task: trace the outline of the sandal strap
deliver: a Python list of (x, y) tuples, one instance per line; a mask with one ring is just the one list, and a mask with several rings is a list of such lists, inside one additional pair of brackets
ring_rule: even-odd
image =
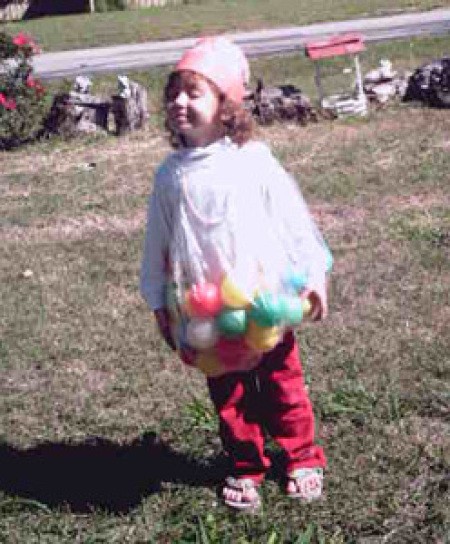
[(288, 479), (293, 480), (297, 480), (317, 474), (321, 479), (323, 476), (323, 469), (319, 467), (314, 467), (316, 468), (299, 468), (295, 469), (290, 473), (288, 475)]
[[(307, 502), (314, 500), (319, 499), (322, 494), (323, 476), (323, 470), (318, 467), (316, 468), (301, 468), (293, 470), (288, 476), (288, 484), (286, 489), (288, 496)], [(294, 489), (290, 486), (294, 484)]]
[(256, 513), (261, 507), (261, 499), (257, 489), (258, 484), (250, 478), (237, 478), (230, 476), (225, 479), (225, 485), (222, 492), (225, 504), (235, 509), (252, 513)]

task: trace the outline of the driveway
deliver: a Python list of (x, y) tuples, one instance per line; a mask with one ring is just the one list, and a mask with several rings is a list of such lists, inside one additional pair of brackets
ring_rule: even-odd
[[(350, 32), (360, 32), (368, 42), (406, 38), (412, 36), (450, 34), (450, 9), (439, 9), (426, 12), (328, 23), (322, 23), (305, 26), (229, 34), (230, 38), (241, 46), (249, 57), (255, 57), (303, 50), (307, 41), (336, 34)], [(171, 65), (176, 62), (184, 50), (195, 42), (195, 37), (170, 41), (161, 41), (42, 54), (34, 59), (35, 72), (43, 79), (48, 79), (100, 73), (112, 73), (138, 69), (140, 70), (155, 66)]]

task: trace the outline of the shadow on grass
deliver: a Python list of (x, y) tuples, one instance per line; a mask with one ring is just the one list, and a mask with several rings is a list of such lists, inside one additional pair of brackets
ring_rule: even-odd
[(216, 484), (222, 479), (225, 468), (222, 459), (213, 460), (210, 464), (189, 458), (186, 454), (175, 452), (152, 433), (148, 433), (128, 444), (118, 444), (105, 439), (93, 438), (79, 444), (61, 443), (45, 443), (26, 450), (18, 449), (7, 444), (0, 444), (0, 490), (11, 496), (37, 501), (49, 507), (68, 505), (74, 512), (86, 512), (98, 508), (119, 513), (128, 511), (139, 504), (143, 497), (159, 491), (163, 482), (180, 483), (192, 486), (208, 486)]

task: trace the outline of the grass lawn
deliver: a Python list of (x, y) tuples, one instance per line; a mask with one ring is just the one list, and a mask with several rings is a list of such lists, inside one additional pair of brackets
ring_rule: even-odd
[(304, 0), (200, 0), (180, 5), (104, 13), (75, 15), (60, 17), (49, 17), (21, 22), (5, 24), (1, 27), (12, 33), (24, 31), (32, 35), (39, 43), (45, 52), (52, 51), (169, 39), (191, 36), (201, 33), (209, 33), (251, 30), (281, 26), (305, 25), (310, 23), (373, 16), (387, 16), (398, 13), (433, 9), (448, 6), (448, 0), (319, 0), (312, 2)]
[[(324, 121), (306, 126), (277, 125), (259, 130), (259, 136), (271, 145), (286, 167), (296, 175), (335, 257), (329, 319), (321, 326), (305, 322), (299, 333), (305, 372), (317, 416), (319, 441), (325, 448), (329, 460), (324, 501), (302, 507), (282, 496), (277, 478), (277, 450), (270, 446), (276, 464), (263, 489), (264, 512), (256, 517), (237, 516), (217, 501), (216, 486), (224, 472), (215, 420), (201, 375), (183, 366), (158, 337), (150, 314), (138, 292), (138, 277), (144, 231), (145, 207), (154, 169), (169, 150), (156, 114), (146, 131), (125, 137), (86, 137), (72, 142), (50, 141), (1, 155), (0, 221), (0, 542), (7, 544), (123, 543), (276, 544), (316, 544), (447, 543), (450, 530), (449, 477), (449, 247), (450, 112), (394, 103), (362, 120)], [(387, 54), (396, 69), (411, 68), (431, 56), (441, 55), (447, 46), (444, 38), (372, 47), (365, 58), (366, 68)], [(255, 60), (252, 71), (273, 83), (292, 82), (311, 89), (309, 65), (302, 58)], [(155, 113), (164, 69), (135, 75), (149, 86)], [(110, 77), (95, 81), (97, 89), (107, 92), (115, 82)]]

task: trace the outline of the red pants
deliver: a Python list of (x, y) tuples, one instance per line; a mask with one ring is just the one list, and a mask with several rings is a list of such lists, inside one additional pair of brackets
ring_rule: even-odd
[(257, 368), (250, 372), (234, 373), (215, 378), (208, 379), (209, 393), (219, 415), (220, 427), (220, 434), (224, 448), (232, 463), (235, 477), (250, 478), (259, 483), (270, 465), (269, 459), (264, 452), (264, 431), (266, 430), (281, 447), (285, 455), (286, 475), (296, 468), (317, 467), (325, 467), (326, 461), (322, 448), (314, 444), (314, 417), (310, 401), (304, 385), (302, 369), (295, 337), (291, 332), (286, 334), (282, 342), (273, 350), (265, 355)]

